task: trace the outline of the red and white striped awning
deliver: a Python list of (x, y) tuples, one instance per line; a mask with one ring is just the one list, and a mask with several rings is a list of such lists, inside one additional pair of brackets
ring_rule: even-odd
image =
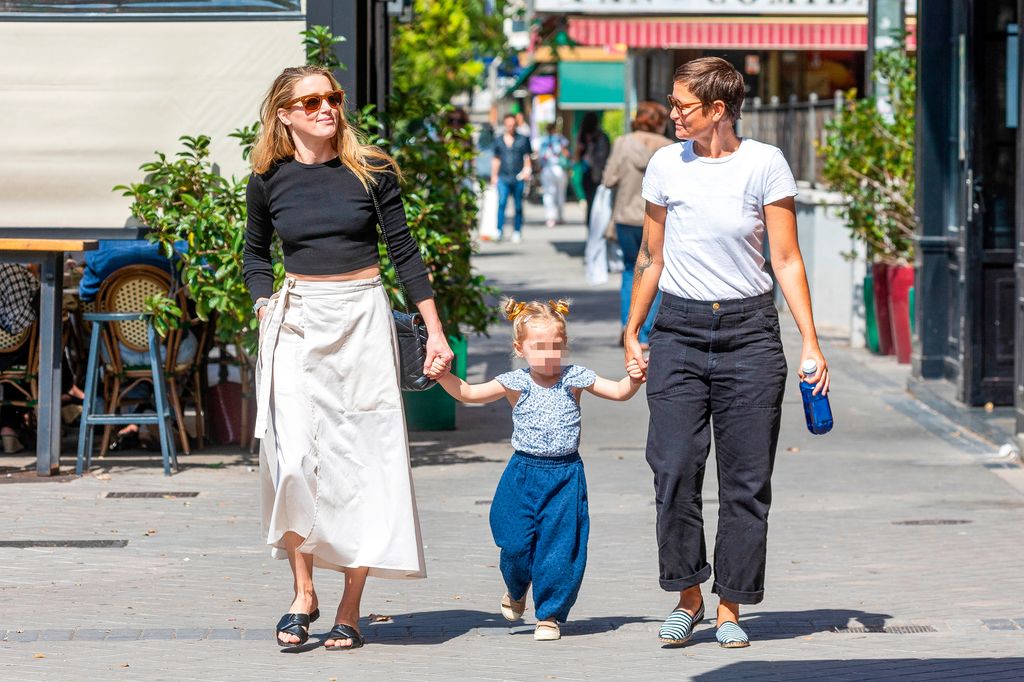
[[(574, 17), (569, 20), (569, 35), (578, 44), (592, 46), (607, 46), (624, 45), (631, 48), (667, 49), (672, 48), (709, 49), (865, 51), (867, 42), (867, 22), (862, 18), (780, 20), (774, 19), (729, 19), (718, 17), (702, 17), (663, 19), (627, 19)], [(908, 26), (908, 46), (914, 48), (914, 24)]]

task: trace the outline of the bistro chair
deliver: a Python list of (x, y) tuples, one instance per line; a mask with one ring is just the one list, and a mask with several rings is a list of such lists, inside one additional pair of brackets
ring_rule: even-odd
[[(189, 398), (195, 404), (197, 440), (200, 444), (204, 436), (204, 414), (200, 379), (207, 327), (201, 320), (188, 318), (188, 302), (184, 289), (171, 290), (171, 279), (167, 273), (153, 266), (135, 265), (121, 268), (110, 275), (101, 286), (97, 296), (99, 308), (105, 312), (138, 312), (143, 310), (146, 297), (169, 294), (183, 316), (177, 328), (169, 330), (165, 340), (163, 371), (168, 390), (166, 395), (176, 418), (181, 449), (186, 455), (191, 454), (182, 407), (182, 398)], [(106, 350), (105, 394), (111, 403), (111, 411), (116, 412), (130, 390), (141, 382), (152, 382), (152, 374), (149, 366), (127, 366), (122, 359), (122, 348), (145, 354), (150, 346), (147, 335), (147, 324), (143, 321), (115, 322), (107, 327)], [(185, 362), (177, 362), (180, 346), (191, 330), (196, 334), (197, 349), (195, 355)], [(101, 446), (101, 453), (105, 453), (109, 440), (109, 429)]]
[(4, 391), (4, 397), (0, 405), (36, 409), (38, 398), (38, 345), (37, 322), (35, 322), (18, 334), (12, 334), (0, 328), (0, 355), (12, 354), (23, 350), (27, 346), (27, 355), (24, 362), (10, 366), (0, 372), (0, 384)]
[[(101, 457), (109, 446), (112, 425), (156, 423), (159, 427), (165, 472), (169, 474), (171, 466), (177, 466), (170, 421), (175, 421), (183, 452), (189, 454), (188, 437), (184, 425), (179, 388), (196, 402), (197, 432), (202, 435), (204, 417), (201, 393), (196, 387), (205, 337), (205, 326), (195, 320), (185, 319), (180, 326), (167, 334), (161, 359), (161, 344), (149, 317), (143, 313), (146, 297), (170, 294), (176, 305), (186, 314), (187, 300), (183, 290), (172, 291), (170, 278), (166, 272), (152, 266), (134, 265), (119, 269), (104, 281), (97, 296), (97, 312), (83, 314), (86, 323), (94, 323), (90, 338), (86, 385), (86, 400), (95, 403), (100, 347), (103, 352), (103, 396), (108, 412), (104, 415), (92, 414), (94, 407), (85, 408), (79, 446), (79, 471), (87, 467), (91, 458), (92, 428), (101, 424), (105, 427), (100, 449)], [(155, 415), (117, 414), (122, 406), (133, 401), (127, 395), (132, 389), (144, 383), (152, 384), (157, 410)], [(176, 361), (181, 343), (190, 329), (196, 329), (199, 348), (195, 358), (181, 363)], [(121, 348), (147, 356), (149, 363), (142, 365), (126, 365)]]

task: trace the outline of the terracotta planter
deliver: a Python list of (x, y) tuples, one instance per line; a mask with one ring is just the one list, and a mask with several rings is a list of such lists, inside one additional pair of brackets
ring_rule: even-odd
[(909, 364), (911, 360), (912, 340), (910, 325), (910, 290), (913, 286), (915, 271), (912, 265), (894, 265), (889, 268), (888, 275), (889, 313), (892, 337), (898, 362), (902, 364)]
[(886, 263), (872, 263), (872, 276), (876, 318), (878, 333), (878, 353), (882, 355), (890, 355), (894, 353), (889, 301), (889, 271), (891, 266)]

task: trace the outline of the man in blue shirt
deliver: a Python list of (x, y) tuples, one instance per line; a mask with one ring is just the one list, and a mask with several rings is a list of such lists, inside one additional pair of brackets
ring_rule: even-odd
[(515, 213), (512, 241), (518, 243), (521, 239), (523, 216), (523, 206), (522, 202), (525, 183), (530, 180), (532, 170), (530, 158), (532, 150), (529, 138), (516, 132), (516, 117), (508, 113), (503, 120), (504, 130), (503, 135), (495, 139), (491, 176), (491, 183), (498, 188), (498, 225), (499, 241), (505, 237), (503, 232), (507, 203), (510, 193), (513, 197)]

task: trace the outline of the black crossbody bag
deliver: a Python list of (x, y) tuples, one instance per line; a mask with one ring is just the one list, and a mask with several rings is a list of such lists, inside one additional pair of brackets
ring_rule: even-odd
[[(428, 334), (421, 315), (417, 312), (399, 311), (392, 309), (397, 334), (400, 365), (400, 386), (403, 391), (424, 391), (434, 386), (436, 382), (425, 375), (423, 369), (426, 359), (426, 346)], [(374, 189), (368, 185), (368, 190), (377, 215), (379, 230), (389, 257), (394, 265), (394, 260), (379, 204)], [(403, 293), (403, 297), (407, 310), (409, 305), (408, 293), (395, 266), (396, 279)]]

